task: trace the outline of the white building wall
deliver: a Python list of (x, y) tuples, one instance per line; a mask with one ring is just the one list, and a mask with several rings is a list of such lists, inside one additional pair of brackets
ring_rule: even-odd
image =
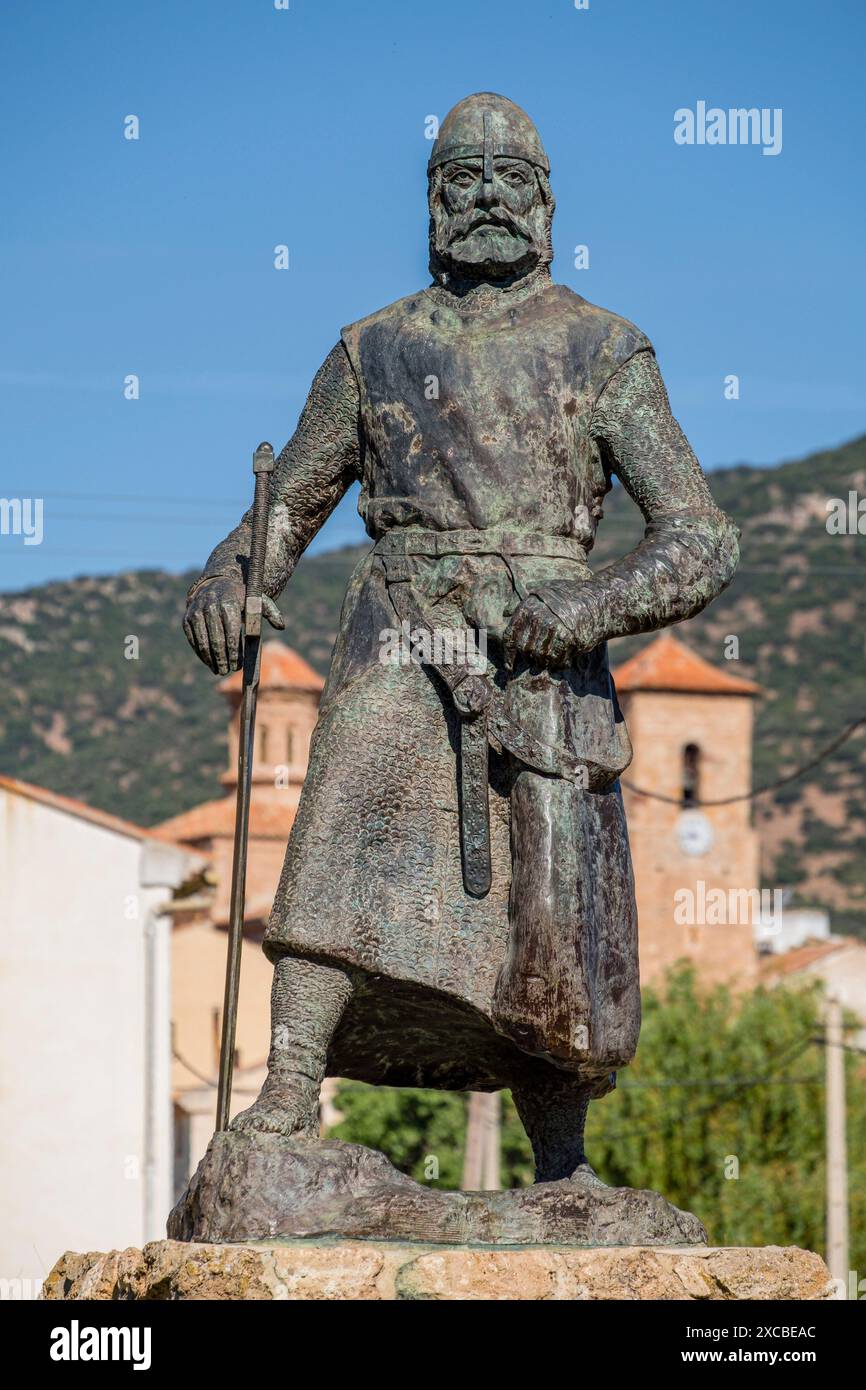
[(822, 941), (830, 939), (830, 915), (826, 910), (789, 908), (783, 902), (780, 908), (776, 908), (755, 923), (755, 943), (757, 948), (765, 953), (782, 954), (799, 947), (810, 941)]
[[(61, 1253), (137, 1245), (162, 1233), (171, 1195), (171, 1137), (169, 1056), (168, 937), (164, 921), (153, 913), (171, 892), (160, 886), (141, 887), (143, 841), (0, 787), (0, 1279), (42, 1280)], [(147, 995), (148, 979), (157, 1003), (150, 1053), (157, 1069), (151, 1077), (149, 1220), (145, 1218)], [(146, 956), (148, 928), (152, 939), (150, 971)]]

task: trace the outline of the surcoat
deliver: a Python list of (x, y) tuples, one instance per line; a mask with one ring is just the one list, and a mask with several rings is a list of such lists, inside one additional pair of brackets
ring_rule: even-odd
[[(629, 762), (630, 748), (602, 642), (564, 671), (504, 667), (500, 638), (521, 597), (551, 582), (581, 583), (591, 578), (587, 560), (609, 480), (589, 423), (607, 381), (633, 356), (653, 349), (636, 327), (548, 280), (493, 306), (465, 307), (437, 286), (408, 297), (342, 330), (342, 341), (357, 382), (362, 446), (360, 510), (375, 546), (351, 576), (300, 804), (264, 943), (271, 959), (286, 950), (347, 968), (356, 976), (355, 994), (331, 1046), (330, 1071), (384, 1084), (482, 1088), (513, 1084), (526, 1068), (551, 1064), (596, 1081), (632, 1059), (640, 1018), (636, 914), (626, 827), (617, 775)], [(467, 892), (461, 873), (457, 764), (458, 716), (435, 674), (414, 662), (383, 661), (383, 644), (401, 625), (400, 591), (433, 627), (485, 633), (489, 674), (514, 720), (535, 743), (610, 770), (589, 787), (524, 762), (506, 748), (490, 748), (490, 890), (481, 896)], [(500, 1025), (495, 1001), (516, 952), (531, 962), (532, 986), (557, 999), (555, 1037), (526, 1040)], [(544, 916), (558, 943), (553, 959), (539, 960), (527, 946)]]

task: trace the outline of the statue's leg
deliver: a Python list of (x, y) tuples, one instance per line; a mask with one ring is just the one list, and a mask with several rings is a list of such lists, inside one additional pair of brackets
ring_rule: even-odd
[(302, 1134), (315, 1137), (319, 1134), (318, 1106), (321, 1083), (325, 1076), (328, 1047), (351, 996), (352, 984), (345, 971), (284, 954), (276, 960), (271, 997), (271, 1043), (268, 1061), (268, 1074), (259, 1097), (251, 1107), (237, 1116), (231, 1124), (232, 1130)]
[(512, 1093), (517, 1110), (531, 1143), (536, 1165), (536, 1182), (554, 1181), (567, 1178), (576, 1178), (597, 1185), (602, 1185), (587, 1160), (584, 1149), (584, 1130), (589, 1101), (598, 1088), (564, 1074), (558, 1074), (551, 1068), (550, 1077), (540, 1076), (537, 1081), (514, 1088)]

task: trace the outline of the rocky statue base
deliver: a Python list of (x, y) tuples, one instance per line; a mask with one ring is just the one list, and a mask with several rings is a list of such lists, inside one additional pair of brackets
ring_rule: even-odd
[(335, 1140), (300, 1140), (265, 1134), (226, 1133), (215, 1135), (185, 1194), (168, 1219), (168, 1237), (181, 1241), (240, 1244), (263, 1240), (328, 1237), (451, 1245), (681, 1246), (706, 1244), (706, 1233), (698, 1218), (675, 1207), (655, 1192), (603, 1186), (591, 1175), (501, 1192), (450, 1192), (428, 1188), (399, 1172), (380, 1152)]
[(828, 1269), (817, 1255), (796, 1248), (624, 1247), (590, 1250), (571, 1247), (484, 1248), (459, 1246), (426, 1248), (415, 1244), (360, 1241), (265, 1242), (255, 1245), (190, 1244), (170, 1240), (106, 1254), (65, 1254), (45, 1281), (42, 1297), (49, 1300), (271, 1300), (348, 1301), (439, 1300), (444, 1301), (687, 1300), (825, 1300), (833, 1296)]

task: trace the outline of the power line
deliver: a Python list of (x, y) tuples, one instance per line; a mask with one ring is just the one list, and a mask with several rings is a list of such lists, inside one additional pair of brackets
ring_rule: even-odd
[[(821, 1085), (820, 1079), (805, 1077), (795, 1077), (775, 1078), (757, 1077), (690, 1079), (669, 1079), (650, 1081), (629, 1081), (617, 1084), (617, 1089), (640, 1089), (697, 1088), (752, 1087), (760, 1085)], [(856, 1051), (860, 1049), (849, 1049)]]
[(811, 1039), (814, 1043), (822, 1047), (835, 1046), (844, 1051), (852, 1053), (857, 1055), (866, 1056), (866, 1049), (858, 1047), (852, 1044), (840, 1043), (830, 1043), (826, 1041), (825, 1037), (821, 1036)]
[[(642, 1130), (636, 1130), (622, 1126), (613, 1132), (605, 1130), (604, 1138), (615, 1141), (652, 1136), (656, 1138), (681, 1124), (689, 1123), (730, 1104), (747, 1090), (770, 1083), (770, 1079), (782, 1067), (797, 1059), (815, 1040), (811, 1037), (806, 1037), (784, 1050), (777, 1057), (764, 1076), (751, 1078), (739, 1082), (728, 1096), (715, 1098), (707, 1105), (694, 1109), (684, 1106), (674, 1114), (660, 1117), (660, 1120)], [(634, 1087), (636, 1083), (631, 1083), (626, 1089)]]
[[(866, 714), (855, 720), (812, 759), (799, 767), (796, 771), (752, 791), (724, 798), (704, 799), (697, 798), (689, 802), (689, 806), (719, 806), (749, 800), (776, 790), (796, 780), (804, 774), (820, 764), (848, 739), (858, 729), (866, 723)], [(682, 798), (665, 794), (640, 787), (622, 778), (622, 785), (634, 794), (678, 806), (683, 806)]]
[(206, 1075), (190, 1062), (174, 1047), (172, 1054), (175, 1059), (198, 1080), (210, 1088), (216, 1089), (218, 1084), (216, 1080)]
[(167, 524), (190, 527), (209, 526), (225, 524), (225, 517), (205, 516), (199, 518), (129, 513), (75, 513), (53, 512), (48, 514), (51, 522), (59, 520), (87, 523), (98, 521), (111, 522), (126, 522), (138, 524), (146, 523), (162, 526)]
[[(42, 498), (54, 498), (66, 501), (75, 501), (164, 503), (173, 505), (241, 507), (245, 510), (249, 503), (238, 497), (232, 498), (161, 496), (150, 494), (115, 494), (103, 492), (75, 492), (43, 491), (39, 493)], [(23, 489), (18, 490), (14, 495), (29, 496), (32, 491), (32, 483)]]

